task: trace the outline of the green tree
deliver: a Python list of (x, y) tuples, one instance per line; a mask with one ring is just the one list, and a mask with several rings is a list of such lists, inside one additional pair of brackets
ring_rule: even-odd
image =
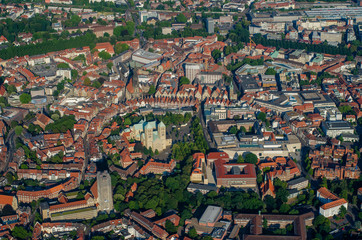
[(57, 64), (57, 68), (60, 69), (69, 69), (70, 68), (69, 64), (65, 63), (62, 62), (62, 63)]
[(188, 235), (191, 239), (194, 239), (198, 237), (198, 235), (196, 229), (193, 227), (189, 230)]
[(11, 232), (11, 235), (17, 239), (30, 239), (32, 235), (32, 233), (26, 230), (25, 227), (21, 226), (15, 226)]
[(19, 125), (20, 126), (16, 126), (15, 129), (15, 134), (19, 136), (20, 135), (22, 134), (23, 128), (23, 127)]
[(277, 72), (276, 71), (274, 68), (268, 68), (265, 73), (265, 75), (276, 75)]
[(232, 134), (236, 134), (238, 130), (237, 131), (237, 126), (231, 126), (228, 131), (228, 132)]
[(89, 77), (86, 77), (84, 80), (83, 84), (86, 86), (91, 86), (91, 81)]
[(110, 59), (111, 58), (111, 54), (110, 54), (107, 52), (103, 50), (104, 51), (101, 51), (98, 55), (101, 59), (106, 60)]
[(247, 163), (256, 164), (258, 162), (258, 158), (255, 154), (251, 153), (249, 153), (245, 155), (245, 162)]
[(257, 115), (257, 119), (262, 121), (265, 122), (266, 120), (266, 113), (262, 112), (259, 112)]
[(20, 95), (20, 101), (22, 104), (26, 104), (30, 102), (31, 100), (31, 95), (27, 93), (24, 93)]
[(170, 220), (166, 220), (165, 227), (166, 231), (171, 234), (173, 234), (177, 232), (177, 228), (176, 227)]
[(220, 50), (216, 49), (214, 50), (213, 50), (211, 54), (215, 61), (216, 62), (220, 57), (221, 59), (221, 54), (222, 52)]
[(154, 85), (151, 85), (149, 89), (148, 94), (152, 95), (156, 93), (156, 89)]
[(13, 85), (7, 85), (6, 88), (6, 90), (10, 96), (12, 93), (16, 93), (17, 91), (16, 87)]
[(78, 71), (74, 69), (72, 69), (71, 72), (71, 77), (74, 81), (78, 76)]
[(176, 18), (176, 22), (181, 23), (186, 23), (187, 21), (187, 19), (184, 14), (181, 13), (177, 15)]
[(179, 86), (181, 86), (185, 84), (190, 84), (190, 80), (186, 77), (182, 76), (179, 80)]
[(240, 163), (244, 163), (245, 161), (243, 157), (241, 156), (243, 155), (238, 155), (237, 162)]
[(113, 66), (113, 64), (114, 63), (111, 62), (107, 63), (108, 70), (109, 68), (111, 70)]
[(119, 54), (127, 50), (129, 50), (130, 47), (128, 47), (130, 46), (124, 43), (117, 43), (115, 46), (115, 50), (116, 54)]
[(127, 125), (131, 125), (132, 124), (132, 120), (131, 122), (130, 118), (126, 118), (124, 121), (124, 124)]
[(343, 206), (341, 206), (339, 210), (339, 216), (342, 218), (344, 218), (347, 212), (347, 209)]

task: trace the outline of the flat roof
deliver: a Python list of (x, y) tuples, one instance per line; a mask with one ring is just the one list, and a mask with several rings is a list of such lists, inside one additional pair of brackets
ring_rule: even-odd
[(163, 56), (161, 55), (156, 53), (152, 53), (144, 50), (142, 49), (140, 49), (133, 54), (135, 56), (136, 56), (144, 58), (151, 60), (154, 60), (159, 58)]
[(216, 222), (217, 218), (220, 214), (222, 212), (222, 208), (221, 207), (213, 206), (208, 206), (204, 213), (203, 214), (199, 221), (199, 223), (205, 224), (209, 223), (213, 223)]

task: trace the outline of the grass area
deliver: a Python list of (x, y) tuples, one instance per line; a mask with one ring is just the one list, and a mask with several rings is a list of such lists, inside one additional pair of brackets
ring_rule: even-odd
[(71, 214), (84, 212), (94, 210), (96, 210), (96, 207), (90, 207), (86, 208), (78, 209), (67, 211), (51, 214), (52, 217), (57, 217), (59, 216)]
[(70, 192), (66, 193), (66, 196), (69, 197), (76, 197), (79, 191), (72, 191), (74, 192)]

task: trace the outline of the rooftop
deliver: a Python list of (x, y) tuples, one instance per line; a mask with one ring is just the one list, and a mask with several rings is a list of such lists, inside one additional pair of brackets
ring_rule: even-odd
[(221, 207), (213, 206), (208, 206), (207, 208), (200, 219), (199, 222), (201, 224), (213, 223), (217, 221), (218, 216), (220, 216), (221, 211), (222, 213), (222, 209)]

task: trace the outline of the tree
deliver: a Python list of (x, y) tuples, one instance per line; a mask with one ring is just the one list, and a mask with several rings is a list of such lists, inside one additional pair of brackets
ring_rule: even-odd
[(86, 77), (84, 80), (83, 84), (86, 86), (91, 86), (91, 82), (90, 78)]
[(29, 239), (32, 235), (32, 233), (27, 231), (25, 228), (26, 227), (20, 226), (15, 226), (11, 232), (11, 235), (17, 239)]
[(291, 207), (287, 204), (282, 204), (280, 207), (279, 211), (281, 212), (279, 213), (288, 213), (289, 212)]
[(338, 136), (340, 137), (337, 137), (338, 140), (342, 143), (343, 143), (344, 139), (342, 135)]
[(256, 164), (258, 162), (258, 158), (255, 154), (251, 153), (249, 153), (245, 155), (245, 162), (248, 163)]
[(276, 75), (276, 73), (277, 73), (275, 69), (271, 68), (268, 68), (265, 73), (265, 75)]
[(124, 124), (127, 125), (131, 125), (132, 123), (130, 119), (131, 118), (127, 118), (124, 120)]
[(262, 112), (259, 112), (257, 116), (257, 119), (262, 121), (265, 122), (266, 120), (266, 113)]
[(16, 93), (17, 91), (16, 87), (13, 85), (7, 85), (6, 88), (6, 90), (10, 96), (12, 93)]
[(111, 54), (103, 50), (104, 51), (102, 51), (99, 53), (98, 54), (99, 57), (104, 60), (107, 60), (111, 58)]
[(72, 69), (71, 72), (71, 77), (74, 81), (78, 76), (78, 71), (74, 69)]
[(228, 131), (228, 132), (232, 134), (236, 134), (238, 130), (237, 131), (237, 126), (231, 126)]
[(339, 214), (341, 218), (344, 218), (347, 212), (347, 209), (342, 205), (339, 210)]
[(119, 54), (127, 50), (129, 50), (130, 47), (128, 47), (130, 46), (124, 43), (117, 43), (115, 46), (115, 50), (116, 54)]
[(217, 61), (220, 57), (221, 59), (221, 54), (222, 52), (220, 50), (216, 49), (214, 50), (213, 50), (211, 54), (215, 61)]
[(240, 163), (244, 163), (245, 161), (243, 157), (241, 156), (243, 155), (238, 155), (237, 162)]
[(271, 197), (273, 196), (268, 195), (266, 197), (265, 195), (264, 201), (266, 205), (267, 210), (271, 212), (273, 210), (277, 208), (275, 207), (277, 207), (275, 198)]
[(103, 85), (97, 80), (92, 83), (92, 87), (97, 88), (97, 89), (101, 87)]
[(154, 85), (151, 85), (149, 89), (148, 94), (152, 95), (156, 93), (156, 89)]
[(186, 23), (187, 21), (187, 19), (184, 14), (180, 13), (180, 14), (176, 16), (176, 22), (181, 23)]
[(189, 237), (193, 239), (197, 238), (198, 236), (196, 229), (193, 227), (189, 230), (188, 235)]
[(62, 69), (69, 69), (70, 68), (69, 64), (65, 63), (59, 63), (58, 65), (57, 63), (57, 68)]
[(166, 220), (165, 227), (166, 231), (171, 234), (173, 234), (177, 232), (177, 228), (176, 227), (170, 220)]
[(289, 194), (288, 190), (287, 190), (283, 188), (279, 188), (276, 193), (276, 199), (284, 203), (288, 201), (288, 198)]
[(113, 63), (111, 62), (110, 61), (107, 65), (108, 69), (110, 69), (111, 70), (113, 66)]
[(190, 80), (186, 77), (182, 76), (179, 81), (179, 86), (181, 86), (185, 84), (190, 84)]
[(17, 134), (18, 136), (22, 134), (23, 128), (23, 127), (19, 125), (20, 126), (16, 126), (15, 129), (16, 136)]
[(20, 95), (20, 101), (22, 104), (26, 104), (30, 102), (31, 100), (31, 95), (27, 93), (24, 93)]

